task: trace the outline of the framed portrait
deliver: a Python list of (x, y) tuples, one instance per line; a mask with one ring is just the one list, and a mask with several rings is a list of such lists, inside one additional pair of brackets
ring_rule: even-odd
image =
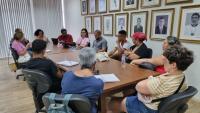
[(81, 0), (81, 13), (82, 15), (86, 15), (88, 11), (88, 5), (87, 0)]
[(109, 12), (116, 12), (121, 10), (121, 0), (108, 0), (109, 2)]
[(151, 14), (151, 33), (150, 31), (151, 35), (150, 38), (153, 40), (162, 40), (166, 39), (166, 37), (172, 34), (173, 28), (173, 22), (174, 12), (174, 8), (170, 8), (172, 9), (167, 9), (153, 10)]
[(115, 35), (117, 35), (120, 30), (124, 30), (128, 32), (128, 13), (118, 13), (120, 14), (116, 14), (115, 17)]
[(165, 1), (167, 5), (170, 4), (185, 3), (192, 3), (194, 1), (192, 0), (165, 0)]
[(138, 7), (138, 0), (123, 0), (123, 10), (131, 10), (139, 8)]
[(179, 30), (178, 37), (182, 40), (186, 42), (200, 43), (200, 5), (193, 5), (191, 6), (185, 6), (181, 7), (180, 21), (179, 26)]
[(89, 0), (89, 14), (95, 14), (96, 12), (96, 0)]
[(100, 30), (101, 32), (102, 29), (101, 16), (94, 16), (93, 19), (93, 31)]
[(161, 4), (161, 0), (141, 0), (141, 8), (146, 8), (155, 7), (159, 7)]
[(141, 12), (132, 12), (131, 15), (131, 21), (130, 19), (131, 24), (130, 28), (131, 32), (130, 30), (130, 35), (131, 35), (136, 32), (142, 32), (146, 34), (147, 34), (147, 25), (148, 15), (148, 11), (145, 11)]
[(113, 36), (113, 15), (111, 14), (107, 15), (104, 15), (103, 18), (103, 34), (109, 36)]
[(98, 0), (98, 13), (106, 13), (107, 11), (107, 0)]
[(88, 31), (88, 33), (92, 33), (92, 17), (90, 16), (86, 16), (85, 19), (85, 27)]

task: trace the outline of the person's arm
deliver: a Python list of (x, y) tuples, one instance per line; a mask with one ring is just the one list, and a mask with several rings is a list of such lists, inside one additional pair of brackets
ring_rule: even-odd
[(105, 40), (102, 44), (102, 49), (101, 49), (97, 52), (106, 52), (107, 48), (107, 41)]
[(148, 87), (148, 79), (144, 80), (140, 82), (136, 85), (136, 88), (137, 92), (138, 92), (144, 95), (151, 95), (151, 93)]
[(112, 57), (112, 56), (117, 50), (116, 46), (112, 51), (109, 52), (108, 56), (111, 57)]
[(128, 55), (128, 57), (130, 60), (139, 59), (141, 57), (139, 56), (138, 55), (134, 53), (130, 53), (130, 55)]
[(134, 64), (140, 64), (144, 62), (147, 62), (153, 64), (157, 66), (164, 65), (164, 56), (162, 55), (160, 56), (154, 57), (150, 59), (146, 59), (134, 60), (131, 62)]

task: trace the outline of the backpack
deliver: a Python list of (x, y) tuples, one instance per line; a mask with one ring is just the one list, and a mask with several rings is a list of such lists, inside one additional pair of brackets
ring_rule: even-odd
[(72, 94), (69, 94), (65, 95), (63, 101), (61, 103), (57, 103), (55, 102), (55, 98), (56, 94), (55, 93), (51, 93), (49, 97), (48, 98), (50, 103), (49, 104), (49, 105), (47, 113), (76, 113), (74, 112), (73, 112), (69, 106), (68, 105), (70, 97), (71, 99)]

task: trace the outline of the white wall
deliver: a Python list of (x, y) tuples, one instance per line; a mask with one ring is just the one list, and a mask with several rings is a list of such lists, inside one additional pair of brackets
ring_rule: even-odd
[[(80, 11), (80, 0), (67, 0), (67, 4), (66, 2), (65, 7), (66, 14), (65, 12), (66, 23), (66, 27), (71, 34), (73, 35), (74, 39), (77, 39), (79, 36), (81, 28), (85, 27), (84, 26), (84, 17), (81, 16)], [(200, 70), (199, 72), (200, 66), (200, 44), (184, 43), (182, 44), (191, 50), (193, 50), (195, 54), (195, 61), (188, 69), (185, 73), (186, 73), (186, 77), (189, 85), (195, 86), (199, 91), (200, 92)], [(180, 7), (180, 6), (194, 4), (200, 4), (200, 0), (192, 0), (195, 2), (187, 4), (183, 4), (169, 5), (165, 6), (164, 0), (160, 0), (162, 1), (162, 3), (161, 7), (156, 8), (144, 9), (138, 9), (141, 11), (149, 11), (149, 13), (150, 14), (152, 9), (173, 8), (175, 8), (174, 27), (173, 35), (177, 37), (179, 19)], [(148, 40), (147, 44), (148, 46), (148, 47), (152, 48), (154, 53), (153, 54), (154, 56), (159, 55), (162, 53), (162, 42), (158, 41), (154, 41)], [(113, 48), (115, 41), (116, 38), (114, 37), (103, 36), (107, 39), (109, 47), (109, 51), (110, 50)], [(148, 24), (148, 36), (149, 36), (150, 29), (149, 31), (150, 26), (150, 15), (149, 15)], [(199, 92), (195, 97), (195, 98), (200, 100), (200, 94)], [(90, 38), (92, 42), (94, 39), (94, 37), (91, 33)], [(129, 26), (129, 30), (130, 32), (130, 28)], [(130, 10), (129, 13), (130, 15)], [(140, 1), (142, 0), (138, 0)]]

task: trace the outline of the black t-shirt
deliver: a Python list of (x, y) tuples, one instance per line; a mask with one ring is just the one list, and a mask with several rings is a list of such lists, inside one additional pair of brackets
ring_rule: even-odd
[[(149, 56), (149, 54), (147, 46), (143, 43), (134, 53), (139, 56), (139, 59), (146, 58), (150, 57)], [(133, 49), (137, 46), (135, 45), (133, 45), (134, 46), (130, 47), (130, 50), (135, 50)]]
[(57, 71), (57, 67), (55, 63), (49, 59), (43, 58), (34, 58), (32, 59), (26, 63), (26, 68), (28, 69), (32, 69), (41, 71), (45, 73), (49, 76), (52, 81), (52, 85), (50, 89), (50, 91), (55, 92), (60, 91), (61, 89), (61, 79), (57, 77), (56, 76), (58, 69)]

